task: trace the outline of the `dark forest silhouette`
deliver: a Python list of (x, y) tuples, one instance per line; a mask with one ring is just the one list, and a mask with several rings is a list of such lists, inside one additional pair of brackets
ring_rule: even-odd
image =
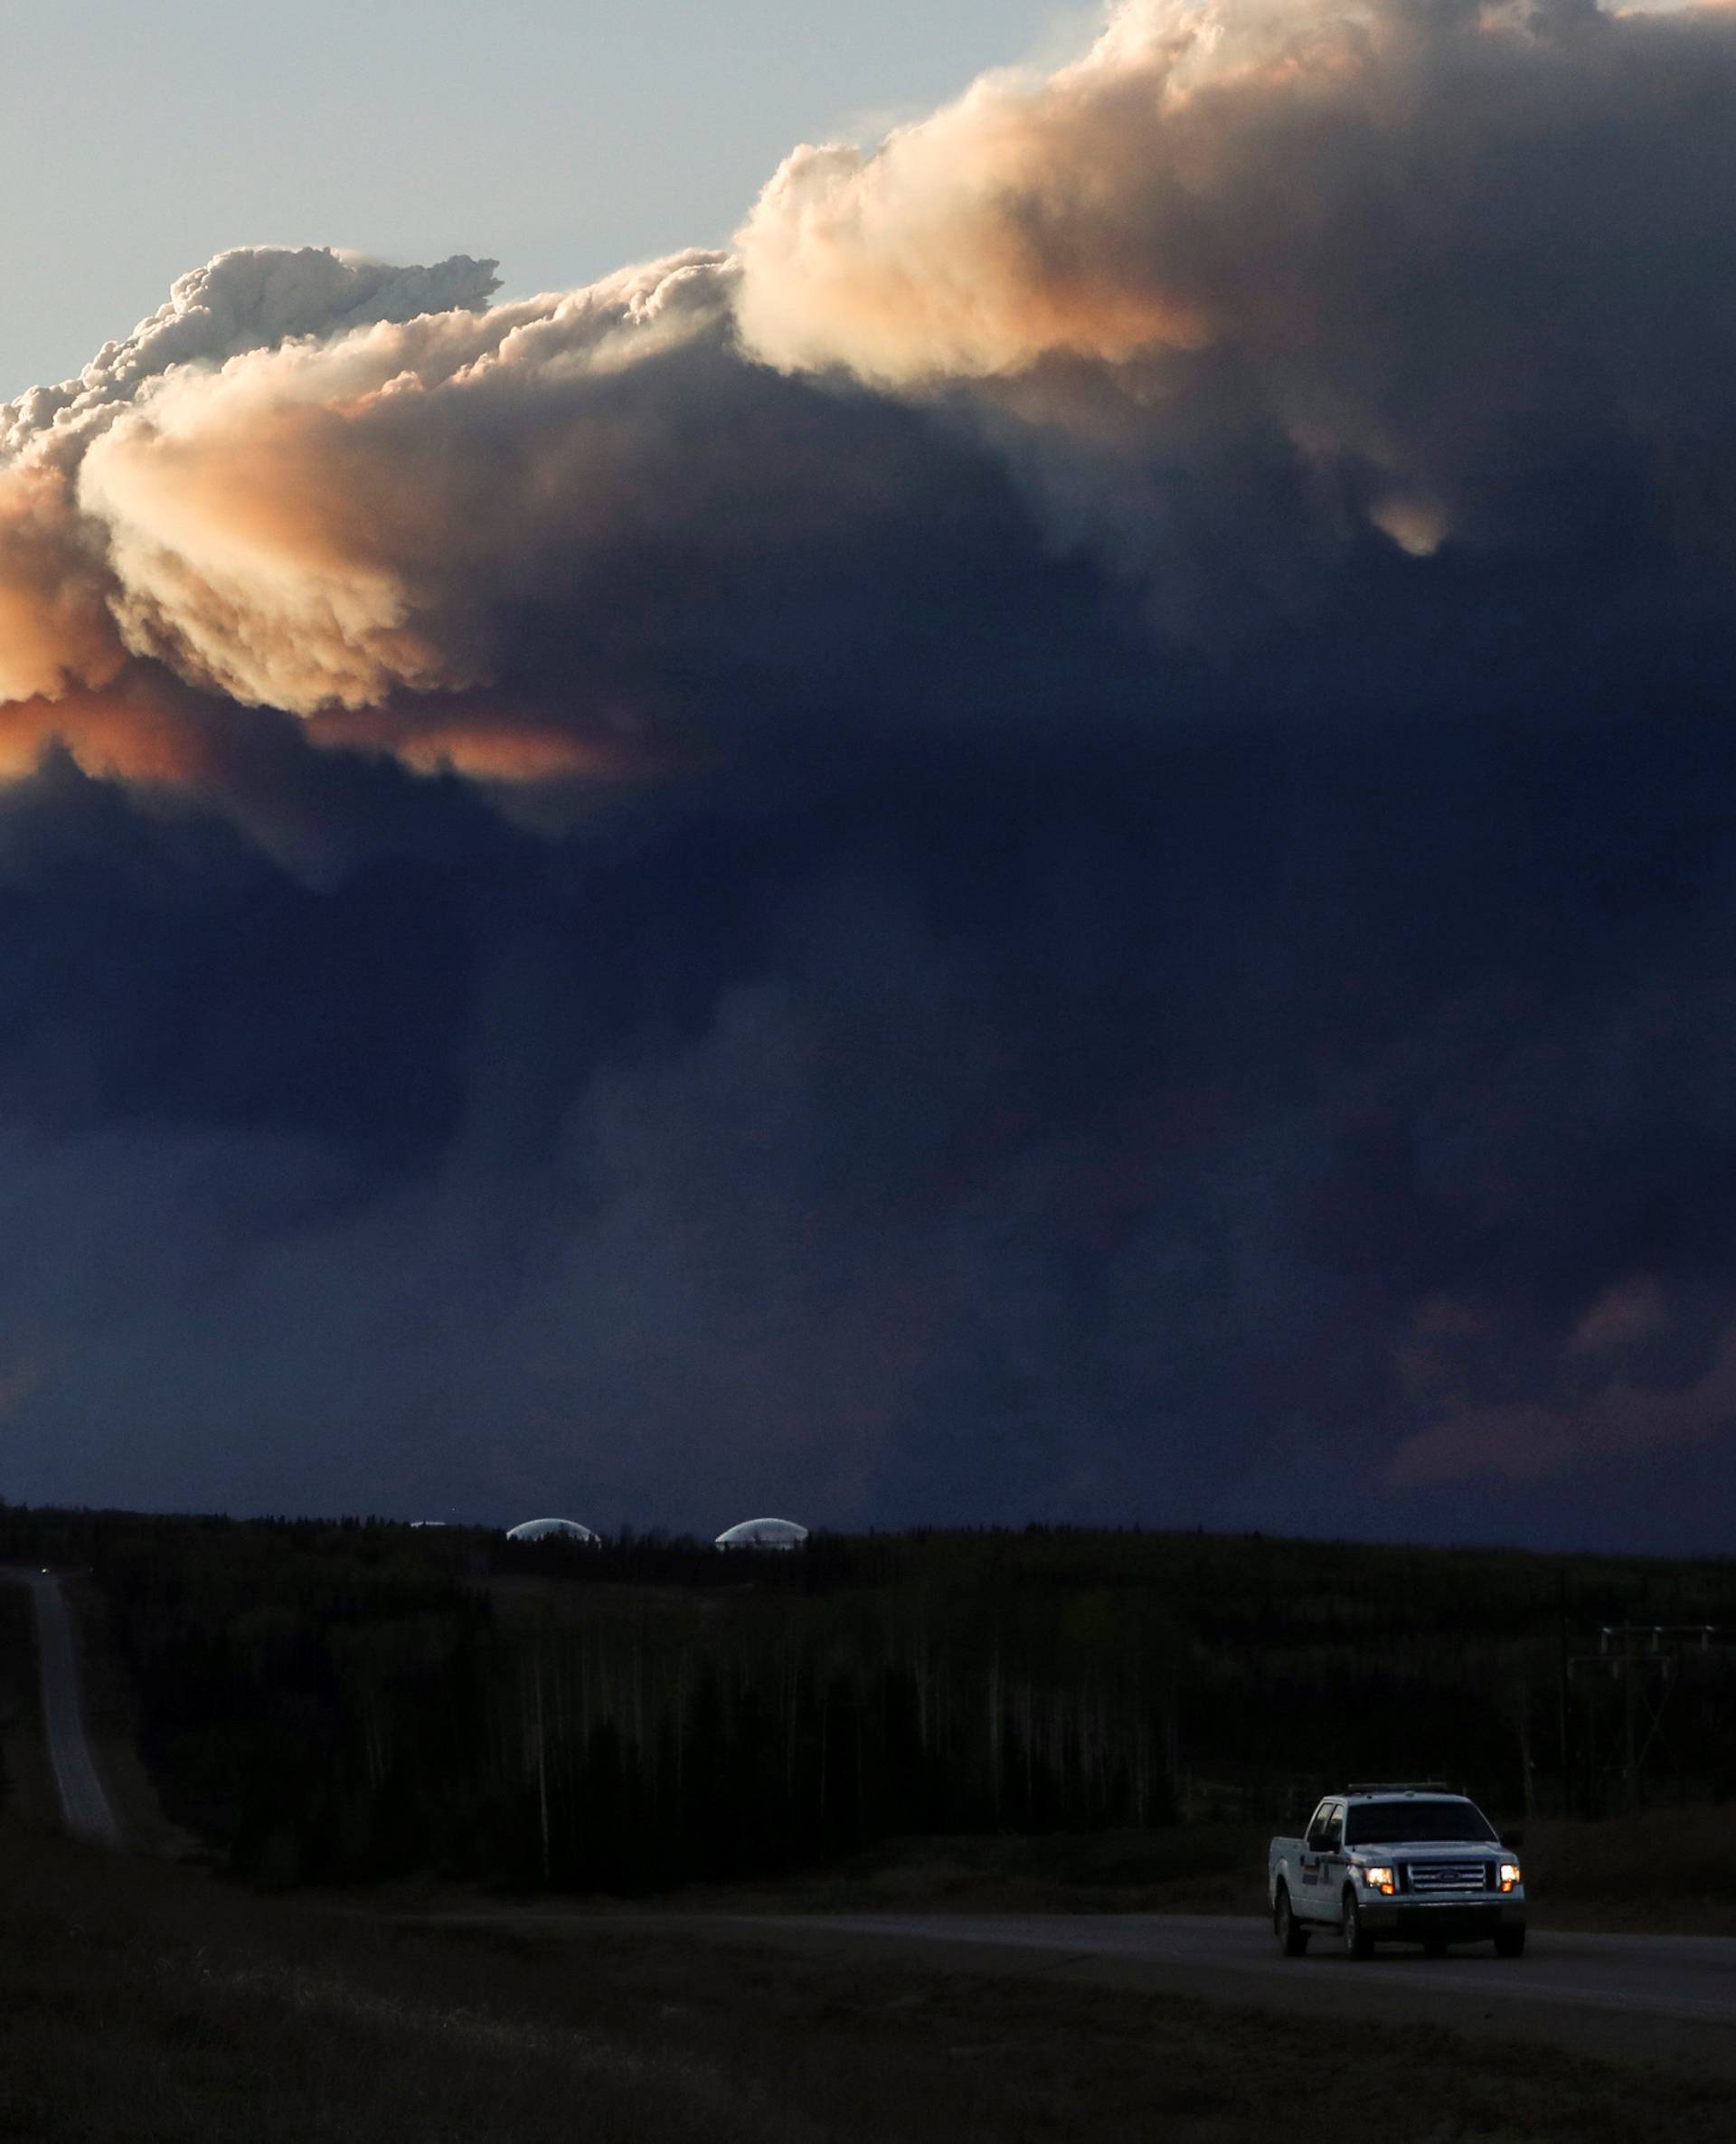
[(1736, 1623), (1736, 1565), (1075, 1529), (816, 1538), (805, 1553), (722, 1556), (698, 1543), (627, 1538), (598, 1550), (511, 1545), (481, 1530), (0, 1510), (0, 1557), (89, 1569), (139, 1695), (141, 1746), (170, 1815), (212, 1841), (236, 1873), (273, 1884), (378, 1878), (426, 1870), (514, 1887), (646, 1892), (686, 1881), (778, 1875), (908, 1834), (1084, 1831), (1219, 1818), (1281, 1819), (1323, 1787), (1353, 1776), (1440, 1774), (1504, 1810), (1601, 1812), (1624, 1793), (1736, 1794), (1731, 1676), (1722, 1659), (1676, 1689), (1645, 1780), (1620, 1776), (1620, 1726), (1600, 1678), (1566, 1675), (1568, 1651), (1603, 1622)]

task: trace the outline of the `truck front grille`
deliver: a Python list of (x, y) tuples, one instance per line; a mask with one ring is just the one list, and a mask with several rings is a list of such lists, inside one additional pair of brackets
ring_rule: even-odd
[(1478, 1862), (1431, 1862), (1408, 1864), (1404, 1888), (1416, 1894), (1486, 1891), (1493, 1886), (1493, 1865)]
[(1502, 1909), (1495, 1900), (1478, 1903), (1467, 1902), (1401, 1906), (1397, 1911), (1394, 1932), (1401, 1938), (1425, 1941), (1467, 1941), (1486, 1940), (1495, 1934), (1502, 1923)]

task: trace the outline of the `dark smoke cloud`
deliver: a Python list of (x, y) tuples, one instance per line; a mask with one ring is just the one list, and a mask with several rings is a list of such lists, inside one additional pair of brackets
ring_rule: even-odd
[(579, 292), (495, 305), (490, 262), (394, 271), (324, 253), (225, 255), (77, 382), (9, 404), (0, 466), (0, 1494), (240, 1507), (361, 1506), (719, 1524), (764, 1502), (822, 1521), (1056, 1516), (1665, 1543), (1721, 1540), (1736, 1478), (1736, 990), (1731, 984), (1732, 340), (1732, 16), (1246, 5), (1123, 8), (1087, 60), (1046, 80), (999, 76), (875, 151), (799, 150), (750, 213), (735, 255), (684, 254)]

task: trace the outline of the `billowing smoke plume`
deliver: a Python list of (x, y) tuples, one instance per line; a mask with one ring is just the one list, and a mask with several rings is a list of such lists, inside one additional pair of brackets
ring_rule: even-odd
[(692, 251), (572, 292), (498, 304), (490, 262), (400, 270), (319, 251), (223, 255), (80, 377), (0, 410), (0, 1491), (191, 1501), (552, 1506), (696, 1523), (781, 1497), (819, 1517), (1115, 1516), (1640, 1538), (1634, 1485), (1705, 1514), (1736, 1475), (1736, 1129), (1730, 1118), (1736, 609), (1735, 14), (1130, 0), (1072, 67), (995, 76), (873, 150), (800, 148), (771, 180), (728, 255)]
[[(1736, 14), (1716, 9), (1639, 16), (1366, 5), (1131, 0), (1084, 60), (1043, 80), (996, 76), (866, 157), (849, 148), (797, 151), (743, 227), (739, 263), (693, 254), (567, 296), (485, 310), (491, 262), (396, 271), (316, 252), (230, 254), (178, 285), (168, 307), (71, 382), (0, 411), (0, 597), (8, 621), (0, 685), (13, 699), (109, 683), (128, 654), (157, 660), (199, 688), (302, 713), (499, 681), (528, 608), (586, 631), (592, 569), (668, 523), (703, 548), (732, 543), (724, 520), (836, 512), (804, 441), (825, 414), (754, 378), (750, 358), (929, 398), (969, 388), (977, 422), (1030, 481), (1055, 536), (1113, 535), (1154, 574), (1163, 620), (1211, 633), (1251, 600), (1287, 619), (1335, 568), (1358, 524), (1414, 555), (1452, 542), (1486, 550), (1571, 548), (1591, 507), (1653, 515), (1682, 547), (1736, 563), (1728, 514), (1736, 399), (1729, 310), (1707, 263), (1729, 248), (1736, 193)], [(753, 453), (732, 458), (744, 402)]]
[(852, 147), (799, 148), (769, 185), (741, 235), (742, 330), (749, 348), (786, 368), (835, 368), (894, 391), (939, 393), (960, 382), (1034, 429), (1054, 512), (1118, 521), (1124, 543), (1159, 576), (1171, 619), (1219, 626), (1228, 579), (1212, 553), (1263, 560), (1258, 600), (1285, 607), (1363, 524), (1415, 556), (1452, 542), (1486, 550), (1571, 549), (1591, 487), (1736, 567), (1736, 377), (1722, 279), (1709, 266), (1731, 248), (1736, 175), (1736, 13), (1607, 15), (1588, 5), (1492, 8), (1396, 0), (1130, 0), (1084, 59), (1048, 79), (995, 76), (865, 156)]
[(496, 286), (493, 264), (457, 256), (434, 269), (400, 269), (323, 249), (257, 248), (229, 252), (175, 282), (167, 303), (122, 341), (107, 344), (77, 378), (30, 391), (0, 409), (0, 693), (12, 699), (59, 694), (71, 684), (107, 685), (121, 666), (118, 590), (100, 562), (105, 539), (77, 505), (77, 478), (84, 458), (109, 425), (176, 368), (211, 368), (239, 354), (274, 350), (294, 338), (327, 338), (359, 326), (482, 306)]
[(433, 268), (401, 268), (323, 248), (237, 248), (176, 280), (165, 305), (120, 341), (107, 344), (76, 378), (33, 390), (0, 409), (0, 451), (15, 454), (52, 427), (66, 430), (94, 410), (135, 400), (145, 384), (179, 365), (214, 365), (242, 353), (274, 348), (293, 338), (328, 338), (356, 327), (456, 309), (478, 310), (498, 287), (495, 262), (456, 256)]

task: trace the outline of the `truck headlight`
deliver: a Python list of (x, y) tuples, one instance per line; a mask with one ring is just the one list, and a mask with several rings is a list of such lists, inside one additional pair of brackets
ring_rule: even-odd
[(1396, 1889), (1395, 1870), (1391, 1866), (1373, 1865), (1362, 1870), (1363, 1881), (1367, 1888), (1392, 1896)]
[(1498, 1867), (1499, 1888), (1505, 1893), (1513, 1891), (1523, 1880), (1523, 1872), (1520, 1865), (1513, 1861), (1503, 1861)]

